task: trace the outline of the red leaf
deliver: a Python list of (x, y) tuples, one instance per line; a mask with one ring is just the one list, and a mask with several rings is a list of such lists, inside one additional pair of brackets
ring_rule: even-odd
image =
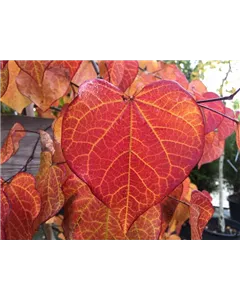
[(126, 238), (123, 233), (120, 225), (116, 217), (109, 208), (108, 208), (92, 194), (88, 186), (75, 176), (71, 176), (63, 185), (63, 189), (65, 196), (68, 200), (64, 208), (64, 216), (63, 227), (65, 236), (69, 239), (84, 239), (99, 240), (116, 239), (121, 240)]
[[(9, 132), (1, 149), (0, 165), (1, 164), (5, 163), (8, 160), (18, 151), (19, 147), (19, 143), (21, 139), (25, 136), (25, 130), (21, 124), (17, 123), (15, 123)], [(21, 129), (21, 133), (20, 131)]]
[(132, 225), (127, 233), (127, 237), (131, 240), (154, 240), (158, 239), (161, 231), (162, 223), (162, 215), (161, 206), (162, 205), (158, 204), (150, 208), (144, 213), (138, 217), (134, 223)]
[[(212, 131), (213, 131), (220, 125), (224, 118), (223, 116), (216, 113), (212, 111), (207, 109), (201, 108), (204, 114), (205, 118), (205, 134), (207, 134)], [(218, 102), (213, 102), (203, 103), (204, 106), (208, 107), (217, 111), (223, 114), (225, 113), (225, 108), (224, 104), (220, 101), (216, 101)], [(208, 99), (212, 99), (220, 97), (216, 94), (211, 92), (208, 92), (203, 94), (201, 100)]]
[(169, 81), (159, 81), (147, 86), (132, 100), (123, 98), (122, 92), (104, 80), (94, 80), (83, 83), (79, 90), (79, 95), (69, 106), (63, 118), (62, 137), (62, 143), (63, 153), (71, 169), (83, 180), (89, 185), (96, 197), (105, 203), (118, 216), (125, 233), (136, 218), (150, 207), (158, 203), (186, 178), (201, 156), (203, 148), (203, 123), (202, 116), (197, 105), (190, 95), (181, 88), (177, 83)]
[(0, 63), (0, 68), (1, 70), (4, 69), (8, 62), (8, 60), (1, 60)]
[(66, 69), (70, 70), (69, 71), (69, 75), (71, 80), (72, 79), (78, 70), (82, 62), (83, 61), (77, 61), (71, 60), (69, 61), (52, 61), (50, 67), (51, 68), (56, 67)]
[(41, 84), (43, 80), (43, 76), (45, 71), (51, 62), (50, 60), (48, 61), (41, 60), (31, 61), (30, 60), (26, 61), (22, 60), (23, 61), (16, 61), (17, 64), (21, 70), (25, 72), (33, 78), (39, 85)]
[(0, 77), (1, 81), (0, 90), (0, 97), (2, 97), (5, 93), (7, 90), (7, 89), (9, 82), (9, 73), (8, 66), (7, 62), (9, 61), (0, 61)]
[(211, 203), (209, 196), (210, 195), (206, 196), (206, 194), (199, 191), (194, 191), (193, 190), (190, 204), (190, 215), (191, 235), (191, 239), (194, 240), (198, 240), (202, 238), (202, 234), (205, 227), (213, 215), (214, 211), (214, 209)]
[(7, 219), (9, 212), (9, 205), (8, 200), (5, 193), (4, 194), (2, 183), (1, 181), (1, 238), (0, 238), (1, 240), (5, 240), (6, 239), (5, 228), (5, 223)]
[(60, 167), (56, 165), (52, 165), (52, 155), (49, 151), (45, 151), (41, 153), (40, 169), (36, 177), (36, 187), (40, 195), (41, 199), (41, 210), (37, 219), (35, 223), (35, 227), (44, 222), (53, 216), (63, 207), (64, 203), (64, 196), (61, 187), (65, 180), (65, 175), (63, 171)]
[(204, 190), (200, 192), (203, 194), (211, 201), (213, 200), (211, 196), (208, 191)]
[[(218, 128), (218, 132), (219, 140), (224, 140), (233, 133), (236, 127), (236, 123), (235, 122), (230, 120), (227, 118), (223, 117), (223, 119), (219, 127)], [(225, 114), (230, 117), (232, 118), (236, 118), (235, 117), (233, 110), (227, 107), (225, 107)]]
[(100, 66), (100, 75), (106, 80), (110, 82), (121, 89), (124, 92), (132, 83), (137, 75), (138, 71), (138, 62), (136, 61), (105, 61), (101, 64), (105, 64), (105, 68)]
[(206, 135), (205, 136), (205, 142), (204, 151), (202, 156), (198, 164), (198, 168), (199, 168), (204, 164), (211, 162), (219, 158), (222, 154), (224, 150), (225, 142), (224, 140), (219, 140), (218, 132), (211, 132)]
[(33, 223), (39, 213), (40, 209), (41, 202), (39, 194), (35, 187), (35, 181), (34, 177), (30, 174), (26, 173), (18, 173), (12, 180), (9, 184), (4, 185), (4, 191), (10, 203), (10, 210), (9, 214), (5, 223), (5, 231), (7, 239), (32, 239), (34, 232), (34, 228)]
[(4, 94), (4, 95), (1, 96), (1, 101), (19, 113), (21, 113), (23, 109), (29, 105), (31, 103), (29, 99), (21, 94), (18, 89), (16, 83), (16, 77), (18, 76), (20, 69), (15, 62), (16, 61), (8, 61), (7, 68), (8, 66), (9, 74), (9, 80), (8, 84), (7, 89)]
[(49, 68), (45, 71), (43, 80), (42, 84), (39, 85), (31, 76), (21, 70), (20, 74), (16, 77), (16, 82), (19, 90), (23, 95), (27, 97), (39, 107), (44, 112), (51, 106), (53, 102), (57, 100), (64, 95), (67, 91), (69, 87), (70, 82), (70, 78), (69, 71), (63, 68), (56, 67), (54, 68)]

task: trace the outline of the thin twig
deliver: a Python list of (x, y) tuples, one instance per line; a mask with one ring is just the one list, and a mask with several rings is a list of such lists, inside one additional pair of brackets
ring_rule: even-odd
[[(35, 143), (31, 154), (22, 168), (15, 174), (9, 178), (4, 181), (3, 180), (3, 184), (7, 182), (8, 182), (19, 173), (22, 172), (26, 172), (27, 170), (28, 165), (34, 158), (35, 153), (38, 143), (40, 139), (40, 134)], [(49, 126), (48, 127), (43, 130), (46, 131), (50, 128), (51, 128), (51, 125)]]
[(39, 136), (39, 132), (30, 130), (17, 130), (14, 132), (24, 132), (38, 134)]
[(199, 104), (200, 105), (197, 105), (201, 107), (209, 110), (216, 113), (217, 114), (218, 114), (236, 123), (237, 124), (240, 122), (236, 119), (230, 117), (224, 114), (209, 107), (207, 107), (203, 105)]
[(97, 61), (91, 60), (92, 65), (96, 73), (98, 78), (101, 78), (100, 75), (99, 67), (97, 63), (95, 62)]
[(144, 72), (148, 75), (152, 75), (152, 76), (162, 80), (162, 78), (160, 76), (156, 75), (153, 73), (147, 71), (147, 70), (140, 67), (138, 67), (140, 71), (141, 70), (143, 72)]
[(229, 96), (222, 97), (216, 98), (205, 100), (200, 100), (196, 102), (198, 103), (204, 103), (217, 101), (228, 100), (233, 100), (234, 96), (240, 91), (240, 87), (238, 90)]
[(60, 110), (62, 109), (54, 106), (50, 106), (50, 109), (54, 110), (58, 112), (62, 111)]
[(78, 88), (80, 87), (76, 84), (72, 82), (70, 82), (71, 85), (76, 87)]
[(221, 85), (219, 89), (220, 94), (221, 98), (223, 96), (222, 89), (223, 91), (223, 87), (225, 83), (226, 82), (229, 75), (231, 71), (231, 63), (232, 62), (228, 61), (229, 68), (225, 76), (222, 80), (222, 81)]
[(186, 201), (178, 199), (169, 195), (166, 197), (168, 197), (180, 203), (184, 204), (188, 206), (190, 206), (190, 203)]

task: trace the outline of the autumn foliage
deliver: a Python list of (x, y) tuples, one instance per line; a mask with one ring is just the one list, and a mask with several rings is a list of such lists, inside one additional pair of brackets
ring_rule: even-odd
[[(1, 101), (19, 113), (30, 103), (34, 103), (40, 116), (48, 115), (55, 118), (52, 124), (52, 136), (45, 131), (38, 131), (42, 149), (38, 173), (34, 176), (25, 172), (19, 172), (12, 178), (1, 179), (1, 239), (31, 239), (41, 224), (57, 222), (61, 233), (61, 237), (67, 239), (146, 239), (179, 240), (182, 225), (189, 219), (192, 239), (201, 239), (203, 231), (214, 211), (208, 191), (198, 191), (197, 187), (191, 183), (188, 176), (193, 168), (212, 161), (220, 157), (224, 149), (225, 139), (236, 130), (237, 144), (240, 149), (240, 128), (234, 112), (225, 106), (217, 94), (208, 91), (200, 80), (189, 82), (177, 66), (160, 61), (10, 61), (3, 61), (1, 65)], [(16, 123), (7, 136), (1, 150), (1, 165), (17, 152), (20, 140), (27, 134), (21, 124)], [(62, 208), (65, 214), (59, 220), (57, 216)], [(55, 108), (56, 114), (51, 114)]]

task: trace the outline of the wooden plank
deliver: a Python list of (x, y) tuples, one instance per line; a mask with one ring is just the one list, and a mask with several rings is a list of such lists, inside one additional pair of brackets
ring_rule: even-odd
[[(32, 133), (26, 133), (26, 136), (21, 140), (20, 145), (18, 152), (5, 163), (1, 167), (1, 175), (3, 178), (5, 180), (16, 174), (25, 164), (27, 160), (31, 154), (34, 146), (39, 135)], [(31, 130), (36, 131), (40, 129), (44, 129), (53, 123), (53, 119), (39, 118), (25, 116), (5, 115), (1, 115), (1, 147), (9, 131), (13, 125), (17, 122), (21, 124), (26, 130)], [(37, 173), (39, 167), (41, 147), (39, 143), (35, 152), (35, 156), (33, 160), (29, 163), (27, 171), (28, 172), (34, 175)], [(52, 130), (49, 128), (48, 132), (52, 137)]]

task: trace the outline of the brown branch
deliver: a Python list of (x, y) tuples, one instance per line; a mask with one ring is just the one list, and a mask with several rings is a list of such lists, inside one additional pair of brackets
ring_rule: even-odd
[(166, 197), (168, 197), (180, 203), (184, 204), (188, 206), (190, 206), (190, 203), (186, 201), (177, 199), (178, 198), (173, 197), (169, 195)]
[[(22, 172), (26, 172), (27, 170), (28, 165), (34, 158), (35, 153), (38, 143), (40, 140), (40, 134), (39, 136), (35, 143), (31, 154), (22, 168), (15, 174), (9, 178), (4, 181), (3, 180), (3, 184), (7, 182), (8, 182), (19, 173)], [(48, 127), (43, 130), (46, 131), (51, 128), (51, 125), (49, 126)]]
[(53, 232), (53, 228), (52, 228), (51, 224), (47, 223), (43, 223), (45, 224), (42, 224), (42, 228), (45, 236), (46, 238), (46, 240), (55, 240), (55, 237)]
[(229, 68), (225, 76), (222, 80), (222, 82), (219, 89), (220, 94), (221, 98), (223, 95), (222, 94), (222, 90), (226, 80), (227, 80), (228, 77), (231, 71), (231, 63), (229, 60), (228, 65), (229, 63)]
[(207, 107), (203, 105), (199, 104), (200, 105), (197, 105), (201, 107), (209, 110), (216, 113), (217, 114), (218, 114), (236, 123), (237, 124), (240, 122), (236, 119), (230, 117), (224, 114), (209, 107)]
[(228, 100), (233, 100), (234, 96), (240, 91), (240, 87), (237, 91), (232, 94), (228, 96), (216, 98), (205, 100), (198, 100), (197, 103), (204, 103), (217, 101)]
[(99, 67), (97, 63), (95, 62), (97, 61), (91, 60), (92, 65), (96, 73), (98, 78), (101, 78), (100, 75)]
[(137, 68), (142, 71), (143, 72), (144, 72), (148, 75), (152, 75), (152, 76), (162, 80), (162, 78), (160, 76), (156, 75), (153, 73), (147, 71), (147, 70), (140, 67)]
[(22, 132), (31, 133), (38, 134), (39, 136), (39, 132), (30, 130), (17, 130), (14, 132)]
[(54, 110), (58, 112), (62, 111), (60, 110), (62, 109), (54, 106), (50, 106), (50, 109)]
[(76, 84), (72, 82), (70, 82), (71, 85), (76, 87), (78, 88), (80, 87)]

